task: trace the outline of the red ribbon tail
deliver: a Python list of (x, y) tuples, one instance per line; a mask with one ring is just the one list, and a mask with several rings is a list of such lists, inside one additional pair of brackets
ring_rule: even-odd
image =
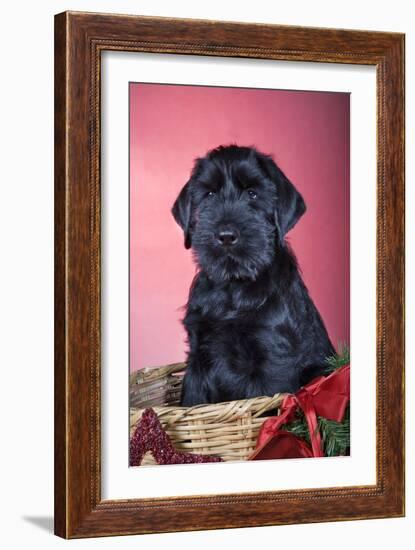
[(322, 448), (322, 442), (319, 430), (317, 417), (315, 409), (313, 405), (313, 400), (311, 395), (308, 391), (300, 391), (297, 396), (298, 401), (304, 413), (307, 423), (309, 431), (310, 439), (314, 457), (323, 457), (324, 455)]

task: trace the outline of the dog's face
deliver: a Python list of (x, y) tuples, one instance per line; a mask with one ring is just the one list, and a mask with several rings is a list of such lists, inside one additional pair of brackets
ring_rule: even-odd
[(270, 157), (259, 152), (253, 148), (232, 145), (211, 150), (205, 157), (196, 160), (190, 179), (182, 189), (172, 209), (173, 216), (185, 233), (185, 248), (192, 248), (196, 261), (214, 282), (222, 282), (234, 279), (254, 280), (273, 260), (279, 246), (283, 245), (285, 233), (294, 226), (305, 210), (305, 204), (301, 196)]

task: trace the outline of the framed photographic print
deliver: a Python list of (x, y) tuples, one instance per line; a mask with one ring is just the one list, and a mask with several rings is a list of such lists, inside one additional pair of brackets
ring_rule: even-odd
[(404, 35), (390, 33), (65, 12), (55, 18), (55, 533), (68, 538), (402, 516), (404, 508)]

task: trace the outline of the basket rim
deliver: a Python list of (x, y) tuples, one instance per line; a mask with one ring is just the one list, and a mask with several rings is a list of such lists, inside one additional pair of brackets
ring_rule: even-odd
[(169, 375), (174, 373), (183, 372), (187, 366), (185, 362), (179, 362), (166, 365), (153, 367), (147, 367), (135, 371), (130, 374), (130, 386), (139, 383), (143, 383), (143, 378), (145, 382), (155, 380)]
[[(152, 407), (161, 420), (167, 420), (166, 417), (170, 417), (167, 422), (167, 425), (188, 419), (194, 421), (201, 420), (208, 421), (212, 423), (225, 422), (230, 422), (242, 418), (249, 412), (254, 419), (269, 410), (279, 408), (287, 393), (278, 393), (273, 396), (261, 396), (249, 399), (230, 401), (213, 404), (202, 404), (189, 407), (185, 407), (178, 405), (159, 405)], [(141, 417), (140, 412), (146, 409), (142, 407), (130, 407), (130, 417)]]

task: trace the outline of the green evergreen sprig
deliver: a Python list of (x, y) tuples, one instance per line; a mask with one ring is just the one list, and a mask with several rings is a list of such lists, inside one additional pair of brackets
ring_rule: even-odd
[(348, 346), (344, 344), (340, 344), (338, 353), (326, 358), (327, 368), (326, 366), (325, 374), (327, 375), (341, 367), (350, 363), (350, 352)]

